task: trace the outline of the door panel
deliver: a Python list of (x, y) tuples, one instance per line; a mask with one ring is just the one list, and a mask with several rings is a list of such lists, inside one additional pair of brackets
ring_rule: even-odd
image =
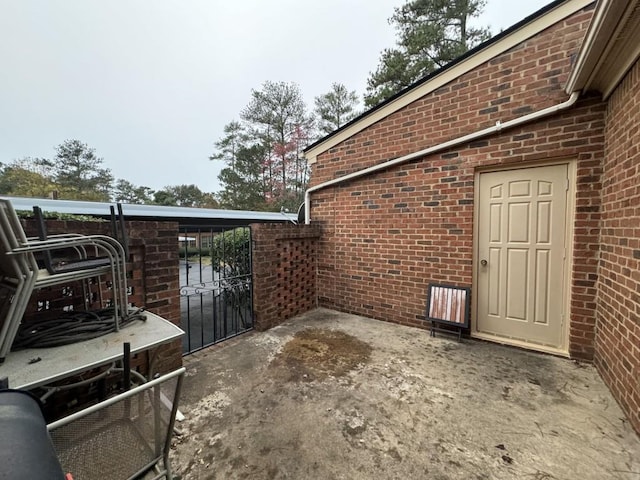
[(567, 164), (480, 174), (479, 182), (478, 251), (477, 313), (476, 330), (481, 333), (559, 349), (564, 349), (563, 320), (567, 191)]

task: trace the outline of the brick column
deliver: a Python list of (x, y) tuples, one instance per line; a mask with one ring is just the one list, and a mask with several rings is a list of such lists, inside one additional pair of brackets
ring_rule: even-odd
[(267, 224), (252, 224), (253, 258), (253, 298), (255, 317), (255, 329), (264, 330), (280, 324), (289, 318), (317, 307), (317, 290), (316, 286), (317, 272), (316, 248), (320, 235), (319, 225)]

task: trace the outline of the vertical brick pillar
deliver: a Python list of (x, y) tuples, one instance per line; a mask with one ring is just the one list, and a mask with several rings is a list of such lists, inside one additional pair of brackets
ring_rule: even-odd
[[(180, 307), (180, 297), (178, 233), (180, 228), (176, 222), (134, 221), (127, 223), (131, 256), (131, 262), (135, 269), (131, 270), (131, 277), (134, 281), (140, 279), (142, 284), (141, 303), (148, 310), (179, 326), (181, 314)], [(182, 341), (178, 339), (167, 345), (162, 346), (159, 350), (154, 364), (155, 372), (166, 372), (171, 371), (182, 366)]]
[(268, 224), (252, 224), (253, 258), (253, 298), (255, 318), (255, 329), (264, 330), (282, 323), (289, 318), (317, 307), (317, 263), (316, 254), (320, 231), (318, 225)]

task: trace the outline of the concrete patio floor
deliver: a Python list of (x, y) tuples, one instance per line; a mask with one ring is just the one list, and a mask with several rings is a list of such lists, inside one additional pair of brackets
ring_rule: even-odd
[(253, 332), (185, 358), (187, 373), (180, 408), (187, 418), (176, 426), (183, 434), (175, 439), (171, 458), (174, 470), (183, 480), (244, 478), (249, 479), (575, 479), (640, 479), (640, 439), (631, 429), (618, 406), (591, 365), (474, 340), (457, 341), (451, 337), (430, 338), (428, 332), (319, 308), (266, 332)]

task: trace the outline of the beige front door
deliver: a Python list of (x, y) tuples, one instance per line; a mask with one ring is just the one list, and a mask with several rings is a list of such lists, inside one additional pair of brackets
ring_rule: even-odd
[(563, 322), (564, 306), (566, 221), (568, 181), (568, 165), (557, 165), (479, 174), (479, 203), (477, 247), (477, 311), (475, 331), (480, 334), (497, 337), (509, 341), (560, 350), (566, 350)]

